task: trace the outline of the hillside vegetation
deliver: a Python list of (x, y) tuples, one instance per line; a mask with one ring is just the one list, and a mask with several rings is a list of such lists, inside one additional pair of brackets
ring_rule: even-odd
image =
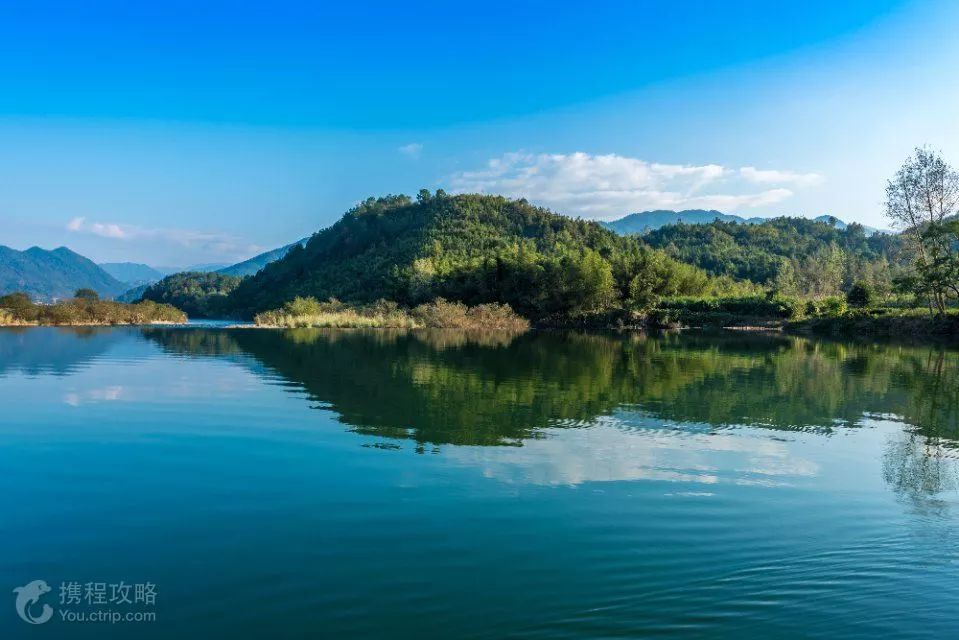
[(851, 224), (843, 228), (824, 222), (798, 218), (775, 218), (759, 224), (742, 224), (717, 221), (707, 224), (682, 224), (666, 226), (648, 233), (643, 237), (651, 246), (659, 248), (675, 259), (700, 267), (712, 275), (747, 280), (785, 295), (820, 296), (836, 295), (849, 290), (857, 282), (866, 282), (882, 295), (890, 294), (894, 278), (904, 271), (908, 262), (908, 252), (900, 236), (880, 233), (869, 235), (863, 225)]

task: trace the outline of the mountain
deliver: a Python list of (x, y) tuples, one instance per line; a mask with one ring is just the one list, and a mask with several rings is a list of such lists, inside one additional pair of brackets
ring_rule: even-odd
[(225, 263), (201, 263), (185, 266), (160, 266), (152, 267), (164, 277), (178, 273), (204, 273), (213, 272), (231, 266)]
[(19, 251), (0, 245), (0, 295), (17, 291), (25, 292), (36, 300), (45, 301), (71, 297), (78, 288), (91, 288), (104, 297), (113, 297), (127, 289), (126, 284), (118, 280), (92, 261), (64, 247), (49, 250), (33, 247), (24, 251)]
[[(831, 215), (826, 214), (814, 218), (814, 221), (823, 223), (834, 227), (841, 230), (847, 229), (851, 223), (847, 223)], [(893, 233), (886, 230), (876, 228), (864, 225), (860, 225), (867, 236), (879, 233)]]
[(116, 279), (122, 282), (126, 283), (132, 287), (155, 282), (163, 278), (165, 274), (145, 264), (126, 262), (118, 263), (100, 263), (99, 266)]
[(284, 257), (293, 247), (299, 245), (304, 247), (309, 238), (305, 238), (296, 242), (277, 249), (262, 253), (247, 260), (216, 271), (220, 274), (241, 277), (252, 275), (256, 273), (268, 264)]
[[(728, 214), (713, 210), (684, 210), (679, 212), (670, 210), (655, 210), (630, 214), (617, 220), (600, 223), (605, 227), (615, 232), (623, 235), (634, 234), (644, 234), (668, 225), (679, 224), (708, 224), (715, 221), (744, 224), (763, 224), (773, 218), (755, 217), (746, 218), (733, 214)], [(830, 215), (821, 215), (814, 220), (834, 226), (839, 229), (846, 229), (847, 223)], [(868, 236), (880, 231), (867, 226), (862, 226)]]
[(181, 269), (174, 270), (174, 273), (186, 272), (193, 273), (202, 273), (215, 272), (229, 267), (231, 265), (220, 263), (202, 263), (200, 264), (190, 265)]
[(296, 245), (282, 258), (267, 265), (255, 275), (244, 279), (229, 296), (236, 311), (244, 315), (281, 306), (299, 295), (361, 303), (384, 299), (408, 306), (440, 297), (470, 304), (505, 302), (527, 318), (571, 317), (639, 304), (655, 295), (693, 294), (706, 292), (713, 282), (700, 270), (679, 263), (648, 247), (639, 239), (617, 235), (594, 222), (573, 219), (518, 201), (496, 196), (466, 195), (449, 196), (439, 191), (436, 195), (423, 194), (415, 202), (403, 195), (367, 200), (345, 214), (336, 224), (313, 235), (305, 246)]
[(624, 217), (613, 221), (600, 223), (605, 227), (615, 232), (623, 235), (632, 234), (641, 234), (668, 225), (680, 223), (691, 224), (707, 224), (716, 220), (734, 223), (760, 223), (766, 220), (765, 218), (745, 218), (732, 214), (727, 214), (714, 210), (684, 210), (679, 212), (670, 210), (655, 210), (630, 214)]

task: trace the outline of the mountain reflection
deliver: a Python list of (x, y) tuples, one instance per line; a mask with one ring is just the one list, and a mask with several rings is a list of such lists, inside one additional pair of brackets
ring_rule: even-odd
[(415, 441), (422, 445), (514, 445), (540, 436), (545, 428), (587, 426), (615, 412), (645, 414), (670, 423), (691, 423), (713, 430), (742, 424), (780, 430), (812, 430), (829, 433), (838, 427), (858, 427), (866, 417), (892, 416), (909, 424), (920, 437), (935, 438), (948, 449), (959, 432), (959, 354), (938, 348), (848, 344), (812, 341), (796, 337), (751, 335), (673, 335), (652, 338), (636, 334), (610, 335), (568, 333), (478, 334), (450, 331), (413, 332), (300, 330), (171, 331), (146, 329), (145, 336), (178, 355), (240, 357), (304, 389), (311, 398), (336, 412), (343, 423), (360, 433)]
[(60, 328), (50, 327), (0, 327), (0, 376), (12, 372), (20, 372), (29, 376), (46, 375), (69, 375), (90, 364), (96, 359), (130, 336), (128, 330), (98, 327)]

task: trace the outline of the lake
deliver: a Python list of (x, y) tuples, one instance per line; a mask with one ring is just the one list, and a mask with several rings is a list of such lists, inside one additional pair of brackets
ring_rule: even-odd
[[(959, 353), (939, 347), (860, 345), (748, 334), (643, 336), (560, 333), (490, 334), (193, 328), (0, 329), (0, 465), (5, 487), (0, 494), (0, 590), (10, 597), (0, 621), (0, 638), (101, 638), (462, 638), (789, 637), (851, 638), (956, 636), (959, 616)], [(29, 593), (39, 579), (51, 590)], [(90, 619), (105, 610), (111, 621)]]

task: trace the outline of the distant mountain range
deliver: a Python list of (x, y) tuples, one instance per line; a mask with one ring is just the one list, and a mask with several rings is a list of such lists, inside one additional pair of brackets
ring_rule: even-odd
[(97, 264), (65, 247), (49, 250), (33, 247), (22, 252), (0, 244), (0, 295), (20, 291), (28, 293), (34, 300), (45, 302), (71, 297), (78, 288), (91, 288), (104, 297), (129, 302), (137, 300), (148, 285), (155, 283), (172, 273), (185, 272), (214, 272), (241, 277), (255, 274), (267, 264), (283, 257), (297, 244), (305, 245), (307, 238), (280, 248), (260, 254), (237, 264), (210, 263), (193, 265), (184, 268), (154, 267), (142, 263), (118, 262)]
[(0, 294), (18, 291), (26, 292), (34, 299), (44, 301), (71, 297), (78, 288), (91, 288), (104, 297), (113, 297), (121, 293), (129, 287), (92, 261), (64, 247), (48, 251), (35, 246), (22, 252), (0, 245)]
[(298, 241), (277, 249), (262, 253), (247, 260), (225, 268), (216, 269), (217, 273), (234, 276), (241, 277), (253, 275), (268, 264), (284, 257), (294, 246), (299, 245), (304, 246), (309, 238), (305, 238)]
[(201, 272), (205, 273), (210, 272), (215, 272), (225, 268), (228, 268), (232, 265), (221, 263), (202, 263), (198, 264), (190, 265), (184, 268), (173, 271), (173, 273), (182, 272)]
[(99, 266), (116, 279), (131, 286), (136, 286), (153, 283), (161, 279), (168, 274), (142, 263), (122, 262), (120, 263), (100, 263)]
[[(665, 210), (658, 210), (634, 213), (613, 221), (600, 223), (605, 227), (621, 235), (640, 234), (655, 230), (668, 225), (681, 223), (688, 224), (708, 224), (716, 220), (729, 223), (752, 224), (761, 224), (771, 218), (755, 217), (746, 218), (733, 214), (728, 214), (713, 210), (702, 210), (696, 209), (679, 211)], [(829, 215), (821, 215), (814, 220), (833, 225), (840, 229), (844, 229), (849, 225), (841, 220)], [(874, 228), (863, 226), (868, 236), (880, 231)]]

